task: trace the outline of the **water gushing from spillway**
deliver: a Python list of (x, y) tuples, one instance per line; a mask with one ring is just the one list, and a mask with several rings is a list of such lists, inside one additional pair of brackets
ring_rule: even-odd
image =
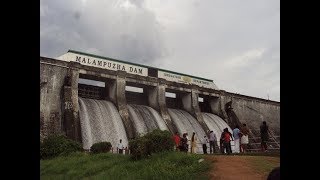
[(150, 107), (142, 105), (138, 105), (130, 104), (128, 107), (130, 117), (133, 122), (135, 128), (137, 132), (141, 135), (143, 135), (155, 129), (166, 130), (168, 130), (168, 128), (164, 121), (157, 111)]
[[(79, 110), (83, 148), (88, 150), (94, 143), (106, 141), (110, 142), (115, 149), (120, 139), (122, 139), (124, 146), (128, 146), (128, 140), (123, 122), (117, 109), (113, 103), (109, 101), (83, 98), (79, 97)], [(141, 135), (148, 133), (155, 129), (168, 130), (168, 128), (164, 121), (157, 111), (152, 108), (147, 106), (130, 104), (128, 106), (129, 114), (137, 133)], [(183, 133), (187, 133), (190, 141), (194, 131), (197, 137), (197, 146), (196, 153), (203, 153), (201, 141), (204, 136), (207, 135), (197, 120), (189, 113), (183, 110), (169, 108), (168, 111), (171, 118), (181, 136)], [(219, 140), (223, 129), (227, 127), (232, 134), (232, 131), (225, 121), (218, 116), (210, 113), (202, 113), (205, 122), (210, 130), (213, 130), (218, 139), (218, 146), (219, 144)], [(231, 144), (233, 149), (234, 142), (232, 140)]]
[(82, 135), (83, 149), (89, 149), (94, 143), (106, 141), (111, 143), (112, 147), (115, 149), (120, 139), (122, 139), (122, 142), (125, 147), (128, 146), (128, 141), (125, 128), (119, 113), (117, 109), (113, 103), (109, 101), (102, 100), (88, 99), (79, 97), (79, 105), (80, 109), (79, 110), (81, 130)]
[[(210, 130), (211, 130), (215, 133), (218, 140), (217, 141), (218, 146), (220, 147), (220, 138), (223, 131), (223, 129), (228, 128), (229, 131), (232, 135), (232, 130), (228, 124), (221, 118), (218, 116), (214, 114), (208, 113), (202, 113), (204, 121)], [(231, 145), (233, 151), (234, 148), (234, 141), (231, 141)]]
[(202, 147), (201, 140), (206, 134), (205, 132), (199, 123), (192, 115), (187, 112), (183, 110), (178, 109), (174, 109), (168, 108), (168, 110), (169, 114), (173, 121), (173, 122), (177, 128), (178, 131), (181, 137), (183, 133), (188, 133), (188, 137), (190, 141), (192, 137), (192, 133), (195, 132), (198, 140), (197, 141), (197, 147), (196, 152), (199, 153), (203, 153)]

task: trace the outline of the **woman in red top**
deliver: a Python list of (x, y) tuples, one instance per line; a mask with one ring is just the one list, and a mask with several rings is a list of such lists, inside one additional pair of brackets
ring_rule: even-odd
[(176, 133), (173, 137), (173, 138), (175, 145), (175, 149), (178, 151), (180, 147), (180, 137), (178, 132), (176, 132)]
[(231, 146), (231, 142), (230, 144), (231, 139), (233, 140), (232, 134), (228, 131), (228, 128), (225, 128), (224, 131), (225, 133), (223, 135), (223, 140), (224, 146), (226, 149), (227, 154), (228, 154), (232, 153)]

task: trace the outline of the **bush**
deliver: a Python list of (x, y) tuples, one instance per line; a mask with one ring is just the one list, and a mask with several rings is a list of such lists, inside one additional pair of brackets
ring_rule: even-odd
[(151, 152), (147, 149), (147, 145), (148, 143), (146, 138), (144, 137), (140, 137), (136, 139), (134, 139), (129, 141), (129, 145), (132, 158), (135, 159), (140, 159), (149, 155), (151, 155)]
[(148, 148), (151, 153), (155, 153), (160, 152), (173, 150), (174, 146), (174, 142), (172, 139), (172, 134), (168, 131), (161, 131), (160, 129), (156, 129), (150, 133), (146, 134), (145, 137), (148, 141)]
[(156, 153), (160, 152), (173, 150), (174, 144), (174, 143), (171, 136), (172, 136), (170, 132), (165, 130), (166, 131), (162, 131), (158, 129), (155, 130), (141, 137), (129, 141), (129, 145), (133, 159), (140, 159), (148, 156), (152, 154), (152, 153)]
[(90, 148), (90, 152), (95, 153), (100, 153), (109, 152), (112, 146), (110, 142), (101, 142), (93, 144)]
[(55, 157), (61, 155), (68, 155), (73, 152), (80, 151), (82, 151), (82, 145), (79, 143), (70, 139), (63, 135), (51, 135), (46, 138), (40, 144), (40, 159), (47, 159)]

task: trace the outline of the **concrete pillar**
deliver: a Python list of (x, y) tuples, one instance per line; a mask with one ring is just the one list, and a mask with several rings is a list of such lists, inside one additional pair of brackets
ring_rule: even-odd
[(205, 131), (206, 133), (210, 130), (209, 129), (205, 123), (203, 119), (199, 105), (199, 103), (198, 98), (199, 98), (198, 94), (198, 90), (194, 87), (191, 89), (191, 93), (187, 93), (187, 94), (182, 96), (182, 98), (183, 108), (194, 116), (200, 124)]
[(159, 99), (158, 94), (160, 90), (159, 86), (155, 87), (152, 87), (148, 88), (148, 102), (149, 106), (157, 110), (160, 110), (159, 105)]
[(166, 106), (165, 87), (166, 89), (165, 84), (159, 83), (160, 84), (156, 87), (148, 89), (148, 98), (149, 106), (155, 109), (159, 112), (160, 112), (161, 117), (163, 118), (170, 132), (174, 134), (177, 130), (177, 129), (172, 121), (172, 120), (168, 112), (167, 106)]
[(221, 112), (220, 106), (221, 107), (219, 98), (213, 98), (209, 100), (210, 107), (212, 112), (213, 113), (217, 115), (223, 114)]
[(64, 127), (66, 134), (66, 136), (70, 138), (79, 142), (83, 141), (82, 140), (81, 135), (81, 129), (79, 115), (78, 93), (79, 68), (78, 70), (77, 66), (77, 63), (71, 62), (70, 61), (69, 67), (66, 78), (64, 88), (63, 100), (64, 118)]
[(194, 115), (193, 109), (192, 106), (192, 93), (184, 93), (186, 94), (182, 94), (181, 97), (183, 108), (185, 110), (193, 115)]
[(221, 91), (221, 94), (219, 99), (220, 103), (219, 102), (220, 106), (220, 113), (223, 117), (223, 119), (227, 122), (225, 123), (230, 124), (230, 119), (229, 121), (228, 116), (225, 108), (225, 104), (228, 102), (225, 95), (224, 91)]
[(118, 71), (117, 77), (116, 80), (113, 81), (109, 87), (109, 97), (111, 101), (115, 104), (119, 112), (120, 116), (121, 117), (125, 127), (127, 135), (128, 138), (131, 139), (135, 137), (135, 130), (132, 122), (130, 119), (129, 112), (127, 106), (126, 98), (125, 93), (126, 79), (125, 81), (126, 76), (126, 72), (124, 71)]

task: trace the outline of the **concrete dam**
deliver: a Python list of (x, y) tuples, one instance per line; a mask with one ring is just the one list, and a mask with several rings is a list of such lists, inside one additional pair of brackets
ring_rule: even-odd
[[(259, 128), (263, 120), (267, 122), (270, 132), (270, 141), (268, 145), (270, 150), (280, 150), (280, 102), (242, 95), (220, 90), (212, 80), (147, 66), (72, 50), (70, 50), (65, 54), (56, 58), (40, 57), (40, 140), (51, 134), (64, 134), (72, 139), (82, 143), (84, 149), (90, 149), (91, 145), (97, 142), (106, 141), (110, 142), (114, 148), (121, 138), (126, 147), (129, 140), (142, 135), (156, 129), (167, 130), (173, 133), (177, 132), (181, 134), (188, 133), (190, 139), (194, 131), (199, 139), (208, 134), (208, 130), (213, 130), (219, 139), (224, 128), (228, 128), (231, 133), (236, 124), (241, 127), (244, 122), (250, 130), (249, 139), (249, 149), (254, 152), (260, 148), (259, 139), (260, 135)], [(199, 141), (197, 153), (202, 153), (202, 146)]]

